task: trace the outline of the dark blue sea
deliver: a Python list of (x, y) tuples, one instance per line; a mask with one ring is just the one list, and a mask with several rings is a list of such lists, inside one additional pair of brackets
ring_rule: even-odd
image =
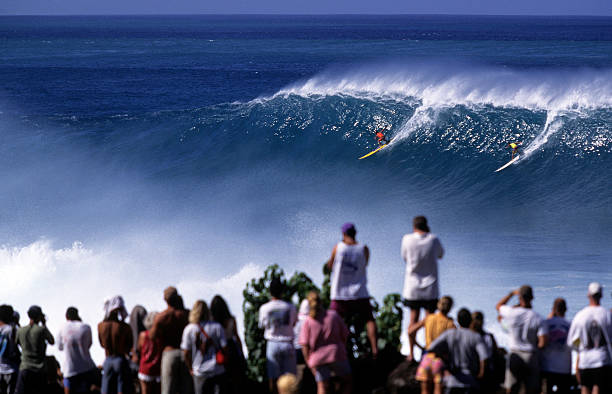
[[(12, 303), (22, 311), (35, 302), (50, 314), (50, 324), (60, 324), (66, 306), (75, 304), (91, 324), (100, 320), (103, 297), (122, 293), (129, 307), (141, 302), (150, 309), (162, 308), (161, 290), (170, 283), (178, 286), (188, 304), (219, 292), (228, 298), (234, 313), (239, 314), (243, 285), (270, 264), (279, 264), (289, 274), (301, 269), (320, 283), (322, 265), (340, 237), (340, 226), (347, 221), (356, 222), (358, 240), (370, 246), (369, 287), (375, 297), (402, 290), (404, 266), (399, 253), (402, 234), (411, 231), (412, 216), (425, 214), (448, 252), (440, 264), (442, 293), (453, 295), (457, 305), (483, 310), (492, 330), (495, 326), (494, 304), (508, 291), (525, 283), (535, 286), (535, 309), (546, 315), (558, 295), (567, 298), (571, 317), (585, 304), (587, 283), (598, 280), (606, 287), (604, 305), (612, 304), (612, 17), (372, 16), (126, 16), (122, 17), (0, 17), (0, 253), (0, 301)], [(393, 143), (364, 161), (356, 159), (375, 148), (374, 131), (384, 127)], [(521, 159), (501, 173), (493, 172), (511, 158), (507, 142), (522, 141)]]

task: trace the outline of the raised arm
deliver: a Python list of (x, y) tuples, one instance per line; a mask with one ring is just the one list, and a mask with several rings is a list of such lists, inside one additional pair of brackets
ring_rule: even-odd
[(331, 256), (327, 262), (325, 264), (331, 272), (333, 265), (335, 259), (336, 251), (337, 246), (334, 246)]
[(507, 304), (510, 299), (515, 295), (518, 295), (518, 290), (514, 290), (500, 300), (497, 304), (496, 306), (496, 310), (499, 311), (502, 306)]

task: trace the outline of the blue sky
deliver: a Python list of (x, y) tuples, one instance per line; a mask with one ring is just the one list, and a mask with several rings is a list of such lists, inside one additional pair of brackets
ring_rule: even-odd
[(512, 15), (612, 15), (612, 0), (433, 0), (422, 1), (408, 0), (300, 0), (176, 0), (172, 1), (152, 0), (1, 0), (0, 5), (0, 14), (8, 15), (23, 14), (170, 14), (218, 13), (233, 14), (239, 13), (282, 14), (388, 14), (402, 13), (411, 14), (479, 14)]

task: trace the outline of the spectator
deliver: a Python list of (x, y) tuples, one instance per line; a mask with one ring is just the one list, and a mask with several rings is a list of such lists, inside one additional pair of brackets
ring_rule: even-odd
[(151, 339), (160, 341), (163, 350), (162, 354), (161, 369), (161, 388), (162, 394), (191, 394), (193, 391), (193, 381), (185, 362), (184, 355), (180, 348), (181, 339), (183, 331), (188, 323), (188, 312), (184, 307), (182, 299), (178, 293), (176, 288), (171, 286), (164, 290), (164, 299), (167, 304), (167, 309), (159, 313), (156, 317), (149, 333)]
[(484, 376), (481, 380), (480, 386), (483, 393), (493, 393), (497, 392), (500, 384), (504, 379), (503, 375), (505, 371), (505, 358), (500, 352), (493, 334), (489, 333), (484, 330), (484, 314), (480, 311), (476, 311), (472, 313), (472, 320), (471, 329), (480, 335), (485, 344), (487, 352), (487, 361), (485, 367), (485, 372)]
[(302, 347), (299, 342), (301, 330), (304, 322), (308, 319), (309, 315), (309, 308), (308, 299), (306, 298), (301, 301), (298, 313), (297, 321), (294, 327), (294, 345), (296, 354), (297, 374), (295, 377), (299, 389), (301, 390), (303, 385), (304, 375), (307, 367), (302, 350)]
[[(517, 290), (511, 292), (500, 300), (496, 306), (500, 318), (509, 332), (509, 357), (505, 380), (507, 393), (518, 393), (523, 384), (527, 394), (540, 392), (540, 370), (538, 349), (542, 349), (546, 344), (547, 336), (546, 327), (541, 317), (532, 310), (533, 290), (529, 285), (523, 285)], [(519, 304), (513, 307), (506, 305), (511, 298), (516, 295), (519, 299)]]
[[(430, 344), (446, 330), (456, 328), (452, 319), (448, 316), (453, 304), (453, 299), (449, 296), (443, 296), (437, 304), (438, 309), (438, 313), (428, 315), (412, 327), (408, 334), (411, 335), (415, 334), (420, 328), (425, 327), (425, 337), (426, 343), (425, 347), (420, 346), (416, 341), (415, 344), (423, 350), (429, 348)], [(422, 393), (429, 393), (433, 392), (438, 393), (442, 393), (442, 381), (444, 369), (444, 361), (433, 353), (427, 353), (422, 358), (417, 371), (416, 377), (417, 381), (421, 382), (421, 389)]]
[(181, 346), (185, 356), (186, 363), (192, 375), (196, 394), (222, 394), (227, 392), (226, 378), (224, 365), (218, 362), (218, 353), (226, 354), (227, 344), (223, 328), (219, 323), (210, 320), (210, 312), (204, 300), (197, 300), (189, 315), (189, 323), (183, 332)]
[(299, 387), (296, 375), (290, 374), (284, 374), (278, 379), (277, 386), (279, 394), (297, 394), (299, 391), (298, 387)]
[[(420, 309), (425, 309), (426, 316), (432, 313), (436, 310), (439, 295), (438, 272), (438, 264), (437, 260), (443, 257), (444, 251), (440, 242), (436, 235), (430, 233), (430, 229), (425, 216), (418, 216), (413, 219), (413, 233), (404, 235), (401, 245), (401, 255), (406, 264), (405, 278), (403, 294), (404, 305), (410, 308), (410, 319), (408, 329), (409, 333), (415, 324), (419, 321)], [(414, 348), (416, 340), (416, 330), (408, 335), (410, 353), (407, 358), (410, 362), (414, 360)]]
[(132, 331), (132, 335), (134, 342), (131, 352), (131, 368), (137, 371), (139, 368), (139, 359), (140, 355), (138, 351), (138, 340), (141, 332), (145, 331), (146, 329), (144, 324), (144, 320), (147, 315), (146, 309), (141, 305), (137, 305), (132, 308), (129, 317), (129, 324)]
[[(562, 298), (556, 298), (553, 304), (552, 310), (547, 320), (544, 321), (548, 334), (548, 339), (546, 347), (542, 351), (542, 368), (543, 385), (546, 394), (552, 394), (553, 392), (566, 394), (570, 392), (572, 380), (571, 371), (571, 366), (572, 360), (571, 349), (567, 344), (567, 340), (570, 324), (564, 317), (567, 310), (566, 301)], [(556, 385), (556, 391), (552, 390)]]
[(27, 313), (30, 320), (28, 325), (19, 329), (16, 336), (16, 342), (21, 348), (22, 353), (19, 374), (15, 392), (19, 394), (39, 394), (45, 392), (47, 381), (45, 358), (47, 344), (54, 345), (54, 338), (46, 326), (46, 318), (39, 306), (34, 305), (29, 308)]
[(600, 303), (603, 293), (603, 288), (599, 283), (594, 282), (588, 285), (588, 293), (589, 305), (577, 313), (571, 324), (568, 335), (567, 344), (577, 349), (578, 356), (576, 376), (582, 388), (582, 394), (612, 393), (611, 381), (612, 371), (612, 348), (610, 340), (612, 339), (612, 315)]
[(444, 379), (444, 385), (449, 392), (458, 394), (463, 393), (471, 393), (479, 391), (479, 385), (478, 380), (484, 376), (487, 353), (486, 346), (480, 335), (469, 329), (472, 320), (470, 312), (463, 307), (457, 314), (457, 320), (460, 328), (448, 330), (441, 334), (430, 346), (430, 351), (439, 356), (447, 353), (449, 356), (449, 372)]
[(211, 301), (210, 310), (212, 320), (219, 323), (223, 327), (227, 344), (227, 359), (225, 364), (225, 368), (227, 377), (226, 381), (228, 385), (227, 389), (232, 393), (238, 394), (244, 392), (244, 380), (246, 369), (246, 363), (242, 349), (242, 343), (238, 334), (237, 326), (235, 317), (230, 313), (229, 308), (225, 300), (219, 295), (215, 295)]
[(103, 365), (102, 394), (131, 394), (133, 391), (133, 384), (129, 362), (128, 358), (133, 344), (132, 332), (130, 326), (123, 320), (128, 316), (122, 296), (115, 296), (105, 302), (105, 320), (98, 324), (98, 333), (100, 344), (105, 350), (106, 358)]
[(155, 318), (158, 312), (149, 312), (146, 316), (143, 322), (145, 331), (140, 332), (137, 345), (137, 351), (139, 355), (139, 365), (138, 376), (142, 394), (159, 394), (161, 391), (161, 366), (162, 346), (159, 338), (152, 340), (149, 334)]
[(75, 307), (69, 307), (65, 315), (67, 322), (58, 334), (58, 349), (65, 352), (63, 379), (64, 390), (65, 394), (76, 394), (89, 393), (92, 385), (95, 384), (96, 378), (97, 368), (90, 355), (89, 350), (92, 344), (92, 335), (90, 326), (82, 322), (79, 316), (78, 311)]
[(304, 321), (299, 340), (305, 360), (313, 372), (317, 385), (317, 394), (324, 394), (334, 392), (329, 385), (333, 374), (341, 380), (341, 393), (351, 394), (351, 371), (346, 350), (346, 343), (349, 332), (342, 318), (333, 310), (324, 310), (318, 292), (310, 292), (308, 296), (309, 310), (309, 318)]
[(259, 314), (259, 327), (264, 329), (264, 337), (267, 341), (266, 351), (267, 365), (267, 369), (270, 391), (275, 394), (277, 389), (276, 381), (280, 376), (286, 373), (296, 374), (296, 361), (295, 350), (293, 346), (294, 335), (293, 328), (296, 322), (296, 311), (294, 305), (282, 300), (283, 290), (283, 286), (279, 278), (273, 278), (270, 284), (270, 288), (271, 300), (260, 307)]
[(15, 390), (19, 368), (19, 357), (16, 341), (16, 328), (13, 324), (13, 319), (14, 311), (11, 305), (0, 305), (0, 394), (13, 394)]
[(356, 323), (356, 332), (360, 332), (365, 323), (372, 354), (375, 359), (378, 355), (376, 324), (373, 317), (367, 285), (366, 269), (368, 264), (370, 253), (366, 245), (359, 244), (356, 240), (356, 229), (353, 223), (345, 223), (342, 227), (343, 240), (334, 247), (330, 258), (326, 264), (331, 273), (331, 303), (330, 308), (336, 311), (348, 325), (355, 319)]

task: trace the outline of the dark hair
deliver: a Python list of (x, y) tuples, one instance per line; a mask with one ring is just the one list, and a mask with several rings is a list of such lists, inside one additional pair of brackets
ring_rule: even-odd
[(566, 301), (562, 298), (558, 298), (554, 300), (553, 307), (553, 311), (556, 313), (564, 315), (567, 310), (567, 308)]
[(418, 230), (426, 232), (430, 232), (430, 227), (429, 229), (427, 220), (425, 216), (416, 216), (413, 220), (413, 227)]
[(534, 297), (533, 294), (533, 290), (531, 286), (527, 285), (524, 285), (520, 287), (519, 292), (519, 297), (528, 302), (532, 301)]
[(1, 305), (0, 306), (0, 321), (4, 322), (5, 324), (9, 324), (13, 322), (14, 318), (13, 319), (14, 314), (14, 310), (13, 310), (12, 306), (5, 304)]
[(81, 320), (78, 314), (78, 309), (72, 306), (67, 308), (66, 314), (65, 316), (67, 320), (74, 321), (81, 321)]
[(275, 298), (282, 298), (282, 294), (284, 289), (284, 287), (279, 277), (274, 277), (271, 282), (269, 288), (271, 296)]
[(213, 320), (219, 323), (224, 326), (226, 321), (232, 317), (227, 304), (225, 300), (219, 295), (215, 295), (212, 300), (210, 304), (210, 312)]
[(464, 328), (469, 328), (470, 325), (472, 320), (472, 317), (468, 309), (464, 308), (463, 308), (458, 311), (457, 316), (457, 320), (460, 326)]

